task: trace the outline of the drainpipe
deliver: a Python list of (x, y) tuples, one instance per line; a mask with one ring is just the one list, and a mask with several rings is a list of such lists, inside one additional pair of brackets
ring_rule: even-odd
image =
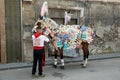
[(21, 12), (21, 50), (22, 54), (21, 52), (22, 56), (22, 62), (24, 62), (24, 51), (23, 38), (23, 29), (22, 16), (22, 0), (20, 0)]
[(92, 17), (91, 12), (91, 8), (90, 6), (89, 11), (90, 17), (89, 15), (90, 19), (89, 23), (91, 24), (91, 15)]

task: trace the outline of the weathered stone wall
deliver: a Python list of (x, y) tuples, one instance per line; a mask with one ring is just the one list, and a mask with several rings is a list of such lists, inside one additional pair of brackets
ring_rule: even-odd
[(24, 59), (25, 61), (29, 61), (32, 60), (32, 54), (33, 50), (32, 52), (32, 47), (31, 32), (32, 28), (35, 22), (35, 14), (33, 2), (23, 2), (22, 7), (22, 16), (23, 30), (23, 34), (22, 32), (23, 36), (23, 48), (24, 46), (23, 50), (24, 54)]
[(119, 4), (111, 3), (95, 3), (97, 2), (93, 3), (88, 2), (86, 3), (85, 4), (86, 11), (84, 11), (89, 13), (86, 13), (85, 18), (85, 23), (88, 25), (92, 26), (94, 29), (96, 33), (96, 38), (95, 36), (94, 44), (92, 46), (93, 49), (91, 49), (91, 53), (93, 54), (102, 53), (107, 53), (120, 52), (120, 38), (119, 36), (120, 32), (119, 34), (120, 22), (120, 13), (119, 9), (120, 11), (120, 6)]
[[(93, 28), (96, 34), (94, 41), (92, 45), (90, 45), (90, 53), (93, 54), (107, 53), (111, 53), (120, 52), (120, 5), (119, 0), (117, 1), (119, 2), (114, 2), (106, 0), (102, 1), (92, 0), (86, 0), (88, 1), (82, 0), (45, 0), (48, 1), (48, 5), (50, 9), (49, 10), (49, 16), (53, 18), (60, 19), (58, 18), (63, 18), (63, 15), (62, 15), (65, 9), (61, 9), (63, 10), (56, 8), (55, 10), (55, 7), (53, 9), (53, 6), (59, 6), (66, 7), (64, 8), (71, 7), (77, 7), (84, 8), (84, 16), (79, 18), (78, 11), (74, 10), (71, 10), (71, 11), (74, 15), (71, 17), (78, 20), (80, 24), (84, 24), (89, 26)], [(25, 60), (28, 61), (32, 59), (32, 47), (31, 34), (31, 30), (33, 26), (35, 21), (37, 20), (42, 4), (45, 1), (43, 0), (33, 0), (33, 2), (31, 3), (23, 3), (23, 21), (24, 37), (23, 35), (24, 43), (24, 48)], [(60, 12), (57, 12), (58, 11)]]

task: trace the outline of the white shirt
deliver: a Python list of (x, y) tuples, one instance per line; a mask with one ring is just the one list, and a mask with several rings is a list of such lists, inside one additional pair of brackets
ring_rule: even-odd
[(33, 42), (33, 46), (44, 47), (44, 42), (46, 42), (44, 41), (49, 42), (49, 40), (46, 36), (42, 35), (41, 35), (38, 37), (36, 39), (34, 35), (32, 35)]

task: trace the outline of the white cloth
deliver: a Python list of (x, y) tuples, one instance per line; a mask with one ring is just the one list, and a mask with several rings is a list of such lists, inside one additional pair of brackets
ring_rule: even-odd
[(48, 5), (47, 1), (45, 1), (42, 6), (41, 9), (41, 14), (40, 12), (41, 16), (43, 16), (48, 13)]
[(70, 23), (71, 17), (72, 14), (67, 13), (67, 11), (65, 11), (65, 16), (64, 14), (65, 20), (64, 24), (66, 25), (69, 21)]

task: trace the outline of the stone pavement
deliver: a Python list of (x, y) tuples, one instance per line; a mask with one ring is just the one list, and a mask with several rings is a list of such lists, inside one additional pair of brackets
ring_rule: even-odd
[[(32, 62), (22, 62), (20, 63), (12, 63), (4, 64), (0, 64), (0, 71), (3, 70), (13, 69), (24, 68), (31, 67), (32, 66)], [(111, 53), (107, 54), (103, 54), (91, 55), (89, 56), (89, 60), (94, 60), (105, 59), (116, 58), (120, 58), (120, 53)], [(72, 58), (65, 58), (65, 63), (76, 62), (81, 62), (83, 57), (81, 55), (80, 57)], [(53, 63), (53, 59), (52, 58), (48, 58), (46, 61), (47, 66), (48, 65), (51, 65)]]
[[(45, 66), (43, 72), (46, 76), (43, 78), (32, 78), (31, 73), (32, 67), (16, 69), (13, 69), (0, 71), (0, 80), (120, 80), (120, 58), (110, 58), (110, 59), (94, 60), (89, 61), (87, 66), (86, 68), (82, 68), (81, 63), (82, 62), (72, 62), (65, 64), (65, 69), (63, 70), (60, 69), (60, 65), (58, 65), (58, 68), (54, 68), (50, 65)], [(38, 74), (38, 70), (37, 69), (36, 75)]]

